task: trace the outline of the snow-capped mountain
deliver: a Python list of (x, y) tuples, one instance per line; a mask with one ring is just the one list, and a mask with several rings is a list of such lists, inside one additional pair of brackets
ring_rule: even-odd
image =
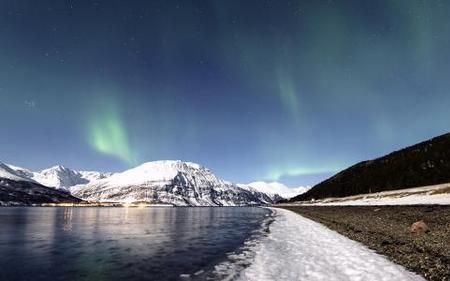
[(72, 188), (72, 194), (80, 198), (91, 201), (118, 202), (139, 202), (172, 204), (179, 206), (233, 206), (266, 204), (275, 203), (270, 196), (254, 190), (250, 191), (216, 177), (209, 169), (198, 164), (173, 160), (146, 162), (135, 168), (83, 185), (79, 185)]
[(29, 178), (23, 173), (18, 172), (10, 166), (0, 162), (0, 206), (7, 205), (5, 206), (14, 205), (26, 205), (44, 203), (76, 203), (82, 201), (72, 196), (68, 193), (44, 186)]
[(116, 202), (138, 202), (161, 203), (185, 206), (235, 206), (248, 205), (271, 204), (283, 199), (288, 194), (297, 195), (296, 191), (277, 183), (255, 183), (239, 186), (216, 177), (209, 169), (198, 164), (176, 160), (165, 160), (145, 163), (135, 168), (117, 174), (91, 171), (76, 171), (60, 165), (36, 172), (15, 166), (0, 163), (0, 178), (21, 182), (27, 182), (69, 192), (76, 197), (91, 201)]
[(0, 178), (3, 178), (16, 181), (23, 181), (34, 182), (33, 180), (19, 173), (14, 169), (15, 167), (0, 162)]
[(274, 200), (279, 201), (279, 198), (276, 197), (279, 196), (285, 199), (288, 199), (303, 193), (310, 189), (310, 187), (302, 187), (304, 186), (294, 188), (290, 188), (283, 184), (278, 182), (269, 182), (257, 181), (259, 182), (254, 182), (247, 184), (238, 184), (239, 187), (250, 190), (252, 189), (265, 194), (269, 195)]
[(72, 186), (89, 183), (89, 182), (109, 177), (113, 173), (106, 173), (91, 171), (77, 171), (67, 168), (63, 166), (59, 165), (46, 169), (36, 172), (31, 171), (27, 169), (22, 168), (11, 165), (7, 165), (3, 164), (11, 169), (15, 174), (20, 176), (20, 177), (28, 179), (46, 186), (69, 191)]

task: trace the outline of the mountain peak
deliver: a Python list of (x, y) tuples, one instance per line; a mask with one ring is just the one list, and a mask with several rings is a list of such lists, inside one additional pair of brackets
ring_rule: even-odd
[(61, 172), (74, 171), (62, 165), (56, 165), (51, 167), (50, 167), (46, 169), (41, 170), (41, 173), (50, 172), (56, 171), (57, 172)]
[(35, 172), (11, 165), (0, 163), (0, 170), (2, 170), (5, 175), (4, 177), (12, 178), (18, 180), (36, 182), (48, 187), (52, 187), (58, 189), (68, 190), (72, 187), (76, 185), (89, 183), (91, 181), (105, 178), (111, 176), (113, 173), (105, 173), (90, 171), (79, 171), (73, 170), (62, 165), (56, 165), (38, 172)]
[(120, 173), (117, 173), (107, 178), (99, 180), (100, 183), (116, 186), (121, 186), (125, 184), (134, 184), (136, 185), (149, 182), (170, 182), (181, 175), (194, 181), (212, 185), (217, 184), (223, 184), (224, 181), (214, 176), (210, 170), (205, 167), (195, 163), (189, 162), (184, 162), (180, 160), (161, 160), (148, 162)]
[(242, 188), (250, 188), (263, 193), (274, 195), (278, 195), (286, 199), (296, 196), (307, 191), (310, 187), (302, 187), (291, 188), (279, 182), (271, 182), (258, 181), (245, 184), (238, 184)]
[(134, 168), (145, 169), (152, 169), (156, 167), (161, 167), (159, 168), (165, 167), (170, 168), (187, 169), (185, 168), (200, 169), (207, 169), (199, 164), (191, 162), (187, 162), (180, 160), (158, 160), (156, 161), (152, 161), (146, 162)]

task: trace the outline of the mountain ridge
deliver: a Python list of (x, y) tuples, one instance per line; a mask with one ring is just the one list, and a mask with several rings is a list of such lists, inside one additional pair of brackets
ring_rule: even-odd
[(57, 165), (38, 171), (33, 171), (23, 168), (8, 164), (2, 164), (7, 166), (11, 169), (17, 174), (24, 178), (34, 181), (45, 186), (46, 186), (67, 191), (70, 191), (71, 187), (76, 185), (89, 183), (91, 181), (104, 178), (113, 175), (113, 173), (109, 173), (93, 171), (80, 171), (71, 169), (66, 167), (62, 165)]
[(31, 179), (24, 177), (4, 163), (0, 163), (0, 206), (32, 205), (34, 204), (49, 203), (80, 203), (82, 200), (73, 196), (66, 192), (58, 190), (42, 185)]
[(37, 172), (12, 165), (0, 163), (0, 179), (4, 173), (6, 179), (14, 181), (27, 182), (30, 187), (36, 184), (42, 186), (51, 188), (69, 193), (78, 198), (90, 201), (127, 203), (134, 202), (144, 202), (152, 204), (171, 204), (179, 206), (229, 206), (262, 205), (272, 204), (285, 199), (274, 192), (263, 191), (249, 186), (239, 185), (226, 181), (216, 176), (206, 167), (196, 163), (177, 160), (161, 160), (144, 163), (133, 168), (117, 173), (106, 173), (91, 171), (76, 171), (61, 165), (57, 165)]

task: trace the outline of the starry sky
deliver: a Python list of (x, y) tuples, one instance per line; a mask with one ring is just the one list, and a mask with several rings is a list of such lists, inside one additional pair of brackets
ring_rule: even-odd
[(314, 184), (358, 161), (380, 156), (397, 149), (449, 131), (450, 123), (450, 1), (385, 0), (308, 1), (260, 0), (162, 1), (2, 0), (0, 4), (0, 161), (39, 170), (59, 163), (75, 169), (120, 171), (147, 161), (166, 159), (178, 159), (200, 163), (212, 169), (216, 175), (234, 182), (247, 182), (257, 180), (280, 181), (291, 186)]

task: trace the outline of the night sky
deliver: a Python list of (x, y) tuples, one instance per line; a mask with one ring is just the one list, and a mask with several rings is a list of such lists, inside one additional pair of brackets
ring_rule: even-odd
[(200, 163), (212, 169), (216, 175), (231, 181), (276, 180), (292, 185), (313, 184), (358, 161), (372, 158), (449, 131), (450, 125), (450, 1), (363, 1), (249, 1), (161, 1), (1, 0), (0, 8), (0, 161), (39, 170), (59, 163), (75, 169), (118, 171), (152, 160), (178, 159)]

